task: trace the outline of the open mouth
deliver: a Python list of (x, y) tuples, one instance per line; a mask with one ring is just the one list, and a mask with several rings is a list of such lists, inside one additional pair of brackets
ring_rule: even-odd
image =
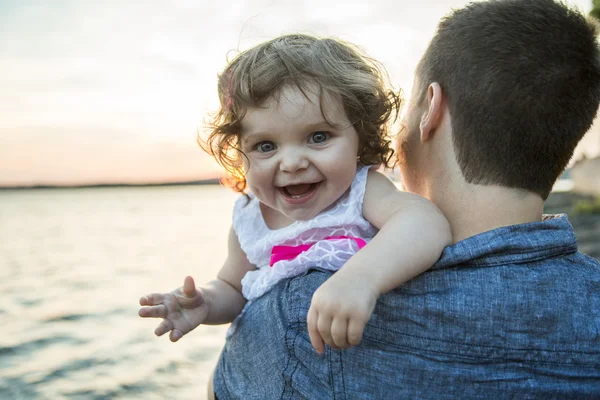
[(279, 188), (284, 196), (288, 201), (295, 202), (299, 202), (304, 201), (309, 199), (315, 191), (319, 185), (319, 181), (318, 183), (303, 184), (291, 185)]

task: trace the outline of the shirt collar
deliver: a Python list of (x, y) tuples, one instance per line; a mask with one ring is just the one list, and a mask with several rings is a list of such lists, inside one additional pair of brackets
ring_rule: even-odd
[(574, 231), (565, 214), (543, 215), (543, 221), (503, 227), (482, 233), (466, 239), (445, 248), (440, 258), (432, 268), (433, 270), (448, 268), (459, 265), (488, 266), (521, 263), (578, 251)]

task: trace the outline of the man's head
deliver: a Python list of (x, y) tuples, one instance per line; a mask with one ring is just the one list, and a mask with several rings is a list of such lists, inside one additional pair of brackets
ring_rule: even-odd
[(448, 130), (447, 147), (452, 147), (455, 163), (468, 184), (491, 185), (520, 189), (547, 197), (555, 181), (565, 168), (578, 142), (591, 125), (600, 102), (600, 55), (594, 27), (579, 13), (551, 0), (492, 0), (487, 2), (473, 3), (441, 20), (436, 33), (417, 68), (410, 109), (407, 113), (407, 130), (399, 136), (401, 166), (407, 189), (420, 192), (419, 182), (427, 178), (427, 169), (440, 159), (435, 146), (428, 146), (428, 142), (443, 130)]

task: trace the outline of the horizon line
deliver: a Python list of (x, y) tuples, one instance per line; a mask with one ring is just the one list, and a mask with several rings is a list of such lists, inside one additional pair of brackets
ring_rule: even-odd
[(192, 180), (165, 182), (155, 182), (133, 183), (108, 183), (86, 184), (44, 184), (22, 185), (0, 185), (0, 190), (17, 190), (40, 189), (64, 189), (87, 188), (107, 188), (130, 187), (145, 187), (168, 186), (205, 185), (222, 185), (222, 178), (208, 178), (210, 179)]

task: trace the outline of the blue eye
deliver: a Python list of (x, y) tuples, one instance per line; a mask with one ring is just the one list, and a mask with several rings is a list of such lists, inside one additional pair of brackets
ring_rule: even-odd
[(269, 141), (264, 141), (262, 142), (261, 142), (256, 145), (256, 149), (260, 152), (266, 153), (275, 150), (275, 144)]
[(310, 141), (313, 143), (318, 144), (322, 143), (328, 140), (329, 136), (327, 132), (325, 132), (320, 131), (318, 132), (312, 133)]

